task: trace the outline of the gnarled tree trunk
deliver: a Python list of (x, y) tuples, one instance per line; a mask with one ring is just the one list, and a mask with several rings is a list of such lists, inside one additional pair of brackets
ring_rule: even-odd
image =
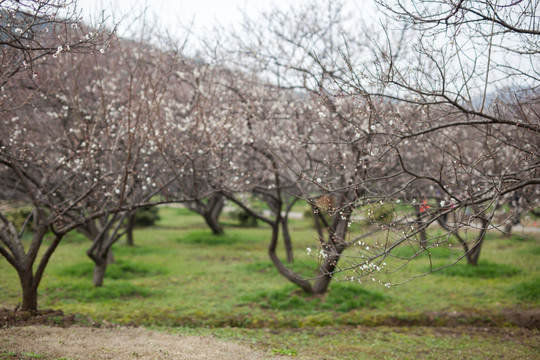
[[(62, 238), (62, 235), (56, 235), (54, 239), (47, 248), (38, 262), (37, 267), (33, 267), (37, 259), (37, 253), (42, 243), (46, 232), (46, 228), (35, 226), (34, 229), (33, 240), (27, 253), (24, 253), (22, 246), (16, 246), (11, 248), (14, 250), (11, 254), (2, 249), (1, 253), (15, 269), (19, 278), (22, 292), (22, 303), (20, 309), (36, 313), (38, 309), (38, 288), (42, 278), (45, 269), (52, 255)], [(17, 238), (12, 244), (18, 243), (21, 244), (21, 239)]]
[(281, 220), (282, 224), (281, 224), (283, 231), (282, 230), (283, 240), (284, 244), (286, 253), (287, 261), (291, 265), (294, 261), (294, 256), (291, 237), (290, 234), (288, 227), (288, 219), (286, 218), (282, 218)]
[(224, 233), (223, 226), (219, 222), (219, 217), (224, 207), (225, 203), (225, 197), (219, 193), (215, 193), (206, 200), (206, 202), (200, 200), (192, 202), (187, 204), (187, 207), (191, 210), (201, 215), (210, 229), (214, 235), (220, 235)]
[(481, 250), (490, 221), (483, 216), (481, 219), (481, 229), (472, 247), (466, 253), (466, 257), (468, 265), (477, 266), (478, 264)]
[[(277, 244), (277, 237), (274, 233), (279, 232), (279, 227), (282, 222), (280, 213), (277, 217), (276, 223), (272, 225), (273, 231), (272, 241), (269, 248), (269, 254), (272, 261), (276, 267), (279, 273), (308, 293), (313, 294), (323, 294), (327, 291), (335, 270), (343, 252), (348, 246), (345, 240), (346, 235), (348, 231), (348, 225), (352, 213), (354, 200), (349, 198), (344, 194), (341, 200), (342, 208), (340, 212), (333, 215), (331, 224), (327, 223), (323, 216), (319, 215), (319, 211), (315, 211), (317, 205), (313, 205), (317, 229), (324, 256), (322, 263), (318, 266), (318, 274), (312, 286), (311, 282), (303, 278), (289, 269), (280, 261), (275, 252)], [(287, 235), (290, 238), (287, 227), (281, 227), (284, 239)], [(321, 221), (329, 232), (325, 241), (323, 234), (323, 227)]]
[(209, 200), (205, 207), (204, 211), (202, 213), (203, 218), (212, 231), (212, 233), (216, 235), (220, 235), (224, 233), (223, 226), (219, 222), (219, 217), (225, 205), (225, 201), (223, 195), (219, 194), (214, 194)]
[(122, 224), (124, 220), (129, 214), (126, 212), (123, 213), (110, 215), (91, 223), (85, 225), (84, 229), (79, 230), (92, 239), (92, 245), (87, 252), (87, 256), (91, 258), (95, 265), (93, 276), (93, 282), (94, 286), (99, 287), (103, 285), (104, 278), (107, 267), (110, 263), (114, 261), (114, 257), (111, 248), (114, 243), (116, 243), (126, 230), (122, 231)]
[(329, 236), (329, 241), (325, 242), (327, 248), (325, 251), (326, 256), (318, 269), (319, 277), (317, 277), (313, 286), (313, 294), (322, 294), (326, 292), (333, 277), (332, 276), (340, 259), (341, 255), (347, 246), (344, 240), (348, 230), (348, 224), (349, 216), (342, 220), (339, 215), (335, 215), (332, 224), (332, 230)]
[(135, 217), (136, 211), (133, 211), (128, 215), (126, 225), (126, 245), (130, 247), (134, 247), (135, 246), (134, 241), (134, 237), (133, 232), (135, 224)]
[(418, 227), (420, 227), (419, 233), (420, 239), (420, 246), (424, 248), (427, 246), (427, 232), (425, 227), (423, 224), (423, 213), (421, 212), (419, 207), (416, 207), (416, 222)]
[(107, 250), (95, 257), (91, 257), (95, 264), (93, 274), (93, 284), (95, 287), (99, 287), (103, 286), (104, 279), (106, 271), (108, 265), (114, 262), (114, 256), (111, 248), (108, 248)]
[(35, 281), (34, 275), (30, 269), (22, 269), (17, 271), (22, 291), (22, 301), (21, 310), (27, 310), (33, 312), (37, 312), (37, 298), (37, 287)]

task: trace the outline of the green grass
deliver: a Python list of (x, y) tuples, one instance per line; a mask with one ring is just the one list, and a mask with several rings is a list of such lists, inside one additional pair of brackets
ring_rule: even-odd
[(524, 301), (540, 303), (540, 278), (529, 281), (524, 281), (510, 287), (508, 291), (512, 294), (518, 299)]
[[(154, 276), (164, 274), (165, 270), (161, 269), (155, 267), (155, 264), (136, 263), (126, 260), (119, 260), (108, 265), (106, 271), (106, 278), (115, 280), (122, 279), (131, 279), (148, 276)], [(86, 278), (91, 279), (94, 267), (94, 264), (87, 259), (86, 261), (67, 266), (56, 271), (58, 275), (63, 276)]]
[(210, 230), (200, 230), (192, 231), (183, 235), (176, 239), (177, 242), (185, 244), (192, 244), (212, 246), (221, 245), (232, 245), (240, 243), (255, 243), (261, 241), (261, 236), (248, 232), (239, 231), (237, 229), (233, 230), (230, 230), (223, 234), (218, 235), (212, 234)]
[(64, 242), (62, 243), (90, 243), (90, 241), (87, 237), (82, 234), (75, 231), (72, 231), (66, 235), (62, 241)]
[(290, 310), (295, 314), (301, 314), (303, 315), (320, 313), (325, 311), (338, 312), (348, 312), (352, 310), (366, 308), (374, 308), (384, 303), (386, 299), (384, 295), (379, 292), (366, 290), (360, 287), (349, 284), (340, 283), (334, 285), (327, 295), (309, 295), (305, 293), (293, 286), (286, 286), (282, 289), (270, 291), (261, 291), (247, 294), (240, 299), (250, 303), (258, 303), (264, 309)]
[(102, 287), (94, 287), (90, 282), (84, 283), (74, 283), (56, 284), (45, 287), (44, 292), (49, 293), (50, 300), (57, 301), (61, 301), (78, 303), (99, 302), (107, 302), (117, 300), (125, 300), (131, 298), (143, 298), (151, 295), (153, 291), (147, 288), (139, 287), (128, 282), (109, 280), (107, 285)]
[(268, 274), (269, 273), (277, 274), (277, 271), (276, 271), (274, 266), (271, 261), (267, 260), (263, 260), (265, 261), (256, 261), (251, 263), (243, 264), (238, 265), (237, 267), (240, 271), (244, 271), (250, 273), (256, 272)]
[[(226, 227), (223, 236), (212, 235), (201, 217), (186, 209), (162, 207), (159, 212), (161, 219), (155, 227), (136, 229), (134, 247), (126, 247), (122, 239), (113, 248), (116, 261), (108, 267), (103, 288), (92, 287), (93, 264), (85, 253), (91, 243), (75, 232), (57, 248), (44, 275), (39, 294), (39, 307), (61, 309), (66, 313), (79, 313), (94, 320), (171, 329), (187, 334), (215, 335), (226, 340), (247, 341), (267, 349), (271, 359), (273, 350), (285, 352), (295, 350), (298, 358), (353, 359), (361, 358), (426, 359), (442, 354), (448, 358), (533, 358), (539, 349), (521, 338), (510, 338), (503, 333), (473, 333), (463, 330), (463, 335), (441, 334), (430, 328), (384, 328), (385, 324), (426, 324), (427, 313), (436, 325), (448, 325), (446, 315), (456, 313), (496, 321), (502, 310), (537, 309), (539, 304), (540, 240), (531, 235), (525, 240), (490, 234), (483, 247), (480, 264), (476, 269), (461, 263), (444, 271), (425, 275), (431, 261), (435, 265), (450, 264), (462, 255), (462, 249), (453, 242), (451, 247), (439, 246), (412, 260), (397, 272), (381, 272), (360, 283), (347, 281), (339, 273), (325, 296), (306, 296), (280, 275), (268, 258), (269, 228), (262, 224), (256, 228)], [(294, 270), (306, 276), (314, 276), (315, 261), (305, 252), (308, 245), (315, 250), (316, 234), (310, 219), (291, 221), (295, 257)], [(0, 258), (0, 307), (13, 308), (21, 301), (18, 280), (15, 272), (4, 259)], [(392, 256), (407, 259), (418, 250), (409, 246), (402, 246), (392, 251)], [(354, 252), (351, 248), (340, 264), (345, 265)], [(284, 260), (283, 245), (279, 242), (279, 255)], [(376, 245), (376, 239), (367, 239), (370, 246)], [(465, 319), (462, 325), (475, 322)], [(387, 282), (393, 285), (389, 288), (382, 286)]]
[(540, 255), (540, 246), (538, 246), (533, 248), (529, 251), (533, 254), (536, 255)]
[(277, 355), (292, 356), (296, 356), (298, 355), (298, 351), (295, 349), (283, 348), (280, 348), (276, 349), (272, 349), (272, 355)]
[(4, 351), (0, 352), (0, 359), (7, 359), (15, 357), (17, 354), (16, 352), (10, 351)]
[(46, 357), (42, 354), (41, 354), (33, 352), (25, 352), (21, 355), (34, 359), (40, 359)]
[(520, 274), (521, 270), (511, 265), (491, 263), (486, 261), (480, 261), (477, 266), (473, 266), (461, 263), (443, 269), (436, 272), (433, 274), (449, 276), (455, 276), (467, 278), (486, 279), (491, 279), (508, 277), (512, 277)]

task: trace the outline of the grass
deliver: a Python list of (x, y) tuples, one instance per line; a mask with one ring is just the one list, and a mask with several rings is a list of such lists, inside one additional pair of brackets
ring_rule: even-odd
[(529, 302), (534, 302), (540, 304), (540, 278), (537, 278), (530, 281), (524, 281), (510, 287), (509, 287), (508, 291), (512, 294), (518, 299), (522, 301)]
[[(137, 263), (122, 259), (114, 262), (107, 267), (107, 278), (116, 280), (121, 279), (132, 279), (140, 277), (160, 275), (164, 273), (164, 270), (157, 268), (153, 264)], [(91, 278), (95, 264), (87, 260), (86, 261), (77, 263), (57, 270), (57, 274), (61, 276), (87, 278)]]
[(13, 351), (3, 351), (1, 352), (0, 353), (0, 359), (7, 359), (11, 357), (13, 357), (17, 355), (17, 353)]
[(256, 233), (236, 230), (230, 230), (223, 234), (218, 235), (212, 234), (210, 230), (195, 230), (180, 236), (176, 241), (183, 244), (191, 244), (212, 246), (221, 245), (232, 245), (240, 243), (244, 243), (244, 244), (260, 242), (262, 237)]
[[(108, 267), (103, 288), (92, 287), (92, 264), (85, 253), (91, 243), (75, 233), (59, 246), (46, 271), (40, 288), (39, 303), (41, 308), (53, 307), (68, 313), (80, 313), (97, 321), (106, 320), (113, 323), (144, 325), (189, 334), (194, 333), (250, 342), (276, 352), (297, 352), (299, 358), (355, 359), (360, 358), (437, 358), (435, 354), (444, 354), (449, 358), (458, 357), (488, 359), (490, 355), (507, 358), (535, 358), (530, 355), (539, 349), (521, 339), (508, 340), (507, 348), (502, 349), (506, 335), (461, 332), (466, 335), (441, 334), (431, 328), (373, 328), (364, 326), (392, 323), (425, 324), (425, 314), (441, 315), (456, 313), (493, 319), (504, 309), (523, 310), (539, 308), (540, 240), (532, 236), (525, 240), (490, 234), (483, 247), (480, 265), (475, 268), (462, 263), (443, 271), (424, 276), (430, 261), (436, 265), (450, 263), (463, 254), (458, 246), (431, 248), (429, 255), (418, 256), (397, 273), (377, 273), (375, 281), (349, 282), (341, 275), (331, 284), (328, 294), (321, 296), (307, 296), (280, 276), (266, 255), (270, 231), (264, 224), (256, 228), (226, 227), (224, 235), (214, 236), (206, 227), (202, 218), (188, 209), (160, 208), (160, 220), (155, 227), (138, 229), (135, 233), (135, 247), (126, 247), (122, 241), (113, 247), (116, 261)], [(316, 235), (310, 219), (291, 221), (295, 258), (294, 271), (313, 277), (316, 264), (306, 251), (308, 245), (315, 249)], [(14, 308), (20, 300), (18, 280), (15, 272), (2, 257), (0, 263), (0, 307)], [(408, 245), (393, 250), (392, 256), (407, 258), (418, 251)], [(381, 284), (387, 282), (394, 284), (388, 289)], [(376, 239), (368, 239), (369, 245), (375, 245)], [(446, 325), (444, 317), (437, 324)], [(346, 252), (344, 256), (352, 256), (354, 252)], [(234, 222), (224, 217), (224, 222)]]
[(308, 315), (327, 311), (338, 312), (348, 312), (356, 309), (369, 308), (375, 308), (386, 301), (386, 296), (379, 292), (366, 290), (360, 287), (348, 284), (341, 283), (335, 284), (330, 292), (323, 296), (312, 296), (305, 293), (292, 286), (286, 286), (279, 290), (254, 292), (246, 295), (240, 298), (248, 303), (258, 303), (261, 307), (266, 309), (289, 310), (295, 314)]
[(466, 278), (485, 279), (493, 279), (517, 276), (521, 273), (521, 269), (507, 264), (498, 264), (485, 261), (481, 261), (477, 266), (473, 266), (462, 263), (457, 264), (451, 267), (445, 268), (434, 273), (438, 275), (455, 276)]
[(284, 348), (281, 348), (277, 349), (272, 349), (272, 355), (279, 355), (292, 356), (296, 356), (298, 355), (298, 351), (295, 349)]
[(45, 287), (44, 292), (49, 294), (49, 298), (53, 301), (64, 301), (74, 303), (107, 302), (111, 302), (115, 300), (125, 300), (131, 298), (141, 298), (148, 297), (155, 292), (147, 288), (140, 287), (128, 282), (110, 280), (105, 287), (95, 287), (89, 282), (70, 283), (50, 285)]
[(533, 248), (529, 251), (533, 254), (536, 255), (540, 255), (540, 246), (538, 246)]

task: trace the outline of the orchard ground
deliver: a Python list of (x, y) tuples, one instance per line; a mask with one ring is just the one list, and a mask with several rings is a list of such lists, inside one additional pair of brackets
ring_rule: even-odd
[[(536, 359), (540, 354), (540, 239), (536, 233), (507, 237), (494, 233), (488, 234), (478, 269), (461, 263), (445, 271), (422, 276), (402, 285), (386, 288), (376, 281), (362, 283), (334, 282), (326, 296), (311, 297), (305, 295), (277, 274), (266, 254), (269, 232), (266, 227), (238, 228), (232, 219), (222, 219), (226, 224), (226, 235), (215, 237), (207, 230), (201, 217), (184, 209), (162, 208), (158, 225), (136, 231), (136, 247), (130, 248), (119, 244), (114, 250), (117, 261), (108, 270), (104, 287), (96, 289), (91, 284), (92, 264), (84, 254), (90, 243), (78, 234), (70, 234), (53, 257), (40, 288), (39, 303), (42, 310), (38, 316), (12, 311), (20, 300), (18, 281), (15, 273), (4, 260), (0, 260), (0, 306), (9, 309), (0, 311), (0, 359), (193, 359), (197, 358), (232, 359), (275, 359), (292, 357), (302, 359), (495, 359)], [(310, 220), (292, 219), (291, 224), (295, 249), (295, 270), (308, 275), (314, 266), (313, 259), (307, 255), (306, 248), (314, 245), (314, 232)], [(405, 269), (393, 275), (381, 275), (385, 281), (396, 283), (425, 273), (429, 262), (427, 256), (412, 261)], [(451, 249), (434, 249), (431, 261), (443, 263), (460, 251), (458, 246)], [(402, 256), (412, 249), (401, 248)]]

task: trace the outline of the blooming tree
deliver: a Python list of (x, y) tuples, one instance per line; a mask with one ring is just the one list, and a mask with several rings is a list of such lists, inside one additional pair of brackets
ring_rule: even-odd
[(109, 36), (103, 25), (103, 21), (91, 28), (79, 22), (79, 15), (74, 1), (54, 0), (1, 0), (0, 20), (1, 28), (0, 45), (2, 49), (0, 56), (0, 86), (4, 84), (20, 72), (26, 73), (33, 78), (41, 75), (33, 68), (36, 63), (51, 56), (56, 57), (63, 52), (74, 52), (81, 53), (99, 51), (106, 48)]
[[(492, 229), (503, 230), (506, 219), (497, 220), (498, 209), (521, 191), (528, 193), (526, 211), (538, 206), (538, 116), (535, 112), (537, 83), (535, 38), (539, 32), (533, 19), (537, 4), (518, 2), (503, 6), (489, 2), (447, 1), (426, 2), (414, 6), (404, 2), (380, 4), (391, 15), (384, 21), (380, 33), (356, 32), (358, 23), (347, 20), (340, 4), (300, 6), (285, 11), (275, 10), (245, 25), (246, 32), (233, 36), (238, 45), (236, 64), (245, 64), (261, 78), (284, 90), (294, 89), (303, 96), (314, 96), (318, 115), (302, 123), (302, 130), (287, 138), (304, 146), (312, 163), (306, 168), (290, 162), (278, 150), (271, 153), (293, 171), (306, 199), (315, 198), (312, 188), (341, 200), (331, 208), (331, 215), (340, 215), (347, 224), (355, 208), (367, 208), (370, 230), (359, 236), (374, 235), (376, 246), (368, 244), (355, 235), (337, 231), (333, 226), (327, 226), (348, 249), (346, 257), (340, 245), (321, 243), (322, 258), (332, 264), (320, 277), (331, 277), (344, 269), (353, 273), (350, 278), (361, 279), (371, 277), (392, 261), (396, 270), (418, 255), (436, 246), (451, 245), (455, 235), (465, 252), (452, 258), (446, 266), (463, 259), (476, 266), (486, 232)], [(393, 208), (394, 218), (381, 224), (372, 216), (385, 205)], [(412, 257), (398, 257), (393, 250), (405, 244), (414, 244), (415, 252)], [(435, 223), (443, 224), (444, 235), (433, 236), (425, 230)], [(511, 53), (507, 58), (497, 55), (504, 51)], [(346, 264), (338, 268), (337, 262), (340, 258)], [(515, 207), (511, 215), (515, 216), (519, 210)]]
[[(22, 72), (14, 72), (3, 85), (2, 111), (4, 120), (0, 129), (1, 198), (8, 201), (15, 199), (34, 209), (22, 227), (17, 228), (4, 215), (0, 215), (0, 253), (15, 269), (20, 279), (22, 291), (22, 309), (37, 311), (37, 290), (48, 261), (66, 233), (78, 229), (91, 238), (93, 244), (87, 253), (96, 264), (94, 283), (101, 285), (112, 245), (120, 237), (122, 220), (139, 207), (162, 202), (185, 201), (184, 193), (172, 198), (169, 190), (173, 182), (182, 180), (173, 170), (162, 147), (168, 130), (164, 125), (169, 115), (163, 109), (169, 82), (180, 58), (180, 53), (167, 53), (149, 45), (118, 40), (99, 51), (80, 53), (64, 48), (33, 62), (32, 70), (38, 76), (29, 76)], [(31, 221), (33, 226), (32, 241), (27, 249), (23, 241)], [(45, 42), (49, 40), (50, 32), (44, 31), (42, 35)], [(49, 243), (43, 241), (51, 233), (55, 238)], [(188, 147), (188, 138), (182, 136), (181, 143)], [(175, 158), (177, 167), (185, 167), (180, 160)]]
[[(40, 108), (46, 96), (36, 91), (49, 79), (44, 68), (38, 69), (41, 65), (54, 60), (66, 51), (81, 52), (92, 52), (107, 45), (108, 35), (100, 28), (93, 31), (79, 23), (73, 5), (64, 1), (1, 1), (0, 20), (0, 44), (2, 48), (0, 63), (0, 82), (2, 86), (0, 104), (3, 119), (0, 128), (0, 162), (2, 177), (2, 200), (10, 201), (15, 199), (33, 207), (33, 212), (19, 229), (0, 213), (0, 253), (16, 270), (20, 280), (23, 294), (22, 309), (37, 310), (37, 289), (48, 261), (63, 236), (74, 224), (66, 224), (63, 220), (67, 212), (76, 209), (95, 188), (96, 184), (81, 190), (73, 191), (81, 176), (92, 176), (82, 171), (78, 174), (73, 173), (72, 169), (85, 167), (89, 152), (80, 151), (67, 159), (61, 150), (63, 141), (54, 130), (58, 125), (54, 115), (43, 113)], [(37, 260), (45, 235), (51, 229), (54, 238)], [(23, 237), (31, 221), (33, 230), (32, 239), (28, 247), (23, 246)]]

